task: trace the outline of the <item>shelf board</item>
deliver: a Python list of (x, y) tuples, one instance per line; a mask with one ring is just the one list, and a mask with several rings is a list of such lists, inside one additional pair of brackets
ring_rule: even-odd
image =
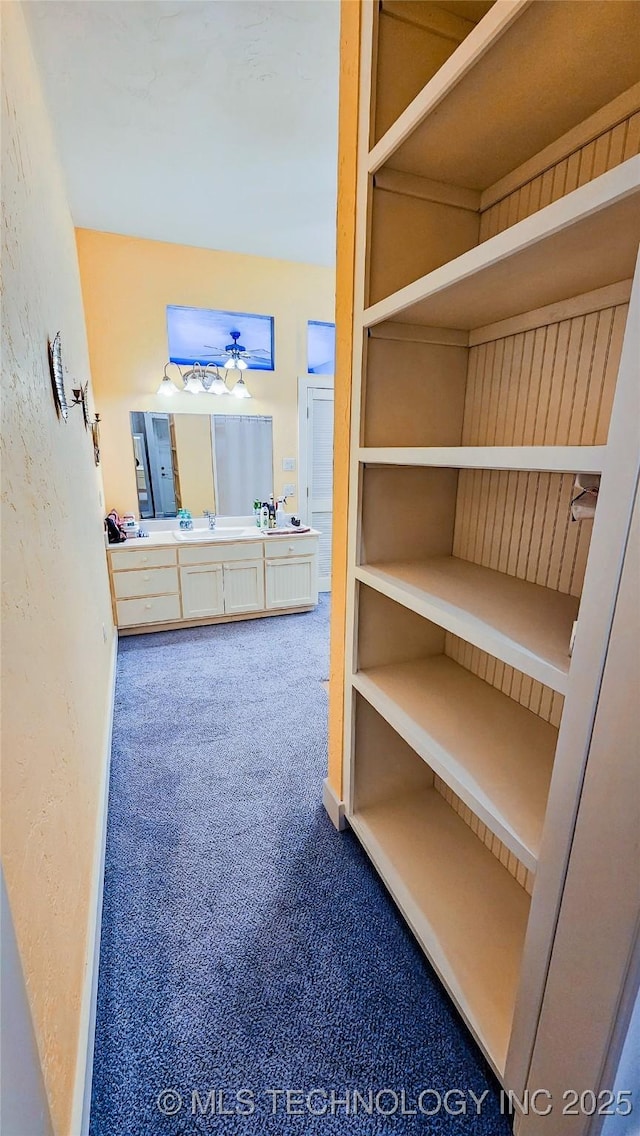
[(607, 3), (583, 5), (577, 20), (574, 5), (560, 0), (548, 0), (543, 4), (509, 0), (492, 8), (370, 151), (368, 165), (371, 173), (387, 162), (394, 169), (480, 191), (488, 188), (639, 81), (637, 42), (640, 35), (640, 6), (636, 3)]
[(389, 320), (425, 326), (471, 330), (632, 277), (640, 238), (640, 156), (631, 159), (474, 248), (373, 305), (364, 311), (364, 323), (367, 327)]
[(547, 799), (558, 734), (557, 729), (444, 655), (370, 668), (353, 676), (353, 686), (519, 859), (530, 871), (536, 871)]
[(449, 631), (562, 694), (566, 694), (570, 659), (568, 651), (573, 623), (577, 617), (579, 602), (576, 598), (458, 558), (445, 556), (418, 562), (396, 562), (358, 566), (355, 570), (356, 578)]
[(529, 904), (528, 895), (435, 790), (429, 789), (353, 812), (349, 820), (397, 904), (499, 1078), (503, 1076), (510, 1034)]
[(358, 456), (360, 462), (367, 464), (506, 470), (538, 471), (578, 473), (599, 473), (603, 471), (606, 452), (606, 446), (478, 446), (444, 447), (361, 447)]

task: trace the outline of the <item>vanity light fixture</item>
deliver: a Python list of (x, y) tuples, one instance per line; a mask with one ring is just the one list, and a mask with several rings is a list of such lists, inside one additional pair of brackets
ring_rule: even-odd
[(235, 397), (239, 399), (248, 399), (252, 397), (241, 375), (237, 380), (231, 392), (230, 393)]
[(196, 361), (190, 368), (184, 370), (180, 365), (170, 360), (165, 364), (163, 377), (156, 393), (160, 396), (170, 397), (179, 391), (167, 372), (169, 366), (176, 366), (183, 384), (182, 391), (195, 395), (207, 393), (219, 396), (232, 394), (237, 398), (245, 399), (252, 397), (241, 376), (231, 391), (225, 380), (228, 371), (236, 370), (240, 372), (247, 368), (246, 361), (239, 359), (229, 359), (225, 365), (225, 372), (221, 374), (216, 364), (208, 363), (203, 367), (201, 363)]

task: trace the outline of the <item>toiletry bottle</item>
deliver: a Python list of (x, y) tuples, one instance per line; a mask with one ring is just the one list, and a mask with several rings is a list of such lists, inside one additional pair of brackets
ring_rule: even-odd
[(257, 498), (253, 504), (255, 519), (256, 517), (256, 524), (259, 529), (262, 527), (261, 516), (261, 512), (262, 504)]
[(261, 528), (265, 530), (269, 528), (269, 510), (266, 504), (261, 507)]

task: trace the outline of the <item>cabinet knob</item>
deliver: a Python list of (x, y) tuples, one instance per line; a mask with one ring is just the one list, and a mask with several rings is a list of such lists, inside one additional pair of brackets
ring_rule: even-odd
[(152, 606), (152, 604), (150, 603), (146, 603), (145, 605), (145, 609), (147, 610), (151, 610)]
[(147, 555), (142, 558), (142, 563), (147, 563), (148, 559)]
[(143, 580), (145, 581), (149, 581), (150, 579), (150, 573), (149, 575), (148, 573), (143, 576)]
[(293, 545), (289, 545), (288, 547), (288, 551), (291, 552), (295, 551), (294, 550), (294, 546)]

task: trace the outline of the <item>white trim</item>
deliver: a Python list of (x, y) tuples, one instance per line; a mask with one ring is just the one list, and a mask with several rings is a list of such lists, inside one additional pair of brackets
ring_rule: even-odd
[(80, 1020), (72, 1109), (71, 1136), (88, 1136), (89, 1127), (93, 1068), (93, 1053), (95, 1034), (105, 860), (110, 769), (115, 689), (118, 634), (114, 628), (111, 648), (110, 675), (102, 749), (103, 767), (98, 804), (86, 945), (84, 982), (82, 994)]
[(338, 799), (327, 777), (323, 780), (322, 795), (322, 799), (323, 805), (327, 813), (335, 828), (339, 831), (344, 831), (348, 824), (345, 814), (345, 807), (344, 802)]
[(501, 446), (419, 447), (359, 448), (358, 458), (361, 463), (385, 465), (506, 470), (600, 473), (604, 470), (607, 446)]

